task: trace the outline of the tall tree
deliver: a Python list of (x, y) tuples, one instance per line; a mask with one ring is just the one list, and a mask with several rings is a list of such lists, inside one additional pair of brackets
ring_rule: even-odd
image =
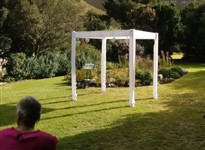
[(176, 51), (175, 46), (179, 44), (178, 37), (182, 27), (181, 23), (181, 19), (180, 14), (178, 10), (175, 5), (170, 5), (161, 3), (157, 3), (159, 4), (155, 4), (152, 8), (155, 10), (156, 14), (156, 17), (154, 21), (153, 31), (158, 32), (159, 34), (159, 39), (160, 49), (163, 50), (171, 52)]
[(185, 55), (185, 58), (193, 59), (199, 61), (203, 61), (204, 63), (205, 49), (205, 27), (205, 3), (203, 4), (195, 3), (191, 3), (181, 12), (183, 25), (184, 29), (183, 44), (183, 51)]
[(9, 36), (13, 41), (11, 48), (12, 52), (23, 52), (30, 56), (31, 55), (37, 55), (43, 53), (47, 51), (52, 51), (64, 46), (70, 42), (70, 32), (73, 30), (79, 30), (82, 26), (81, 12), (82, 7), (79, 2), (77, 2), (74, 0), (30, 0), (10, 0), (6, 6), (9, 10), (9, 14), (7, 19), (3, 27), (6, 34), (7, 32)]
[[(12, 40), (5, 35), (3, 34), (3, 30), (2, 28), (7, 17), (9, 12), (8, 9), (4, 8), (6, 7), (0, 7), (0, 64), (2, 67), (4, 60), (5, 62), (6, 57), (9, 55), (9, 51), (11, 46)], [(1, 5), (2, 6), (3, 6), (3, 4)], [(1, 3), (2, 3), (1, 1), (0, 5)]]
[[(178, 34), (181, 29), (180, 15), (175, 5), (160, 2), (157, 0), (107, 0), (104, 5), (108, 15), (111, 17), (120, 21), (123, 27), (124, 28), (128, 29), (132, 28), (154, 32), (158, 32), (159, 34), (160, 49), (163, 50), (170, 51), (174, 51), (174, 47), (178, 44), (176, 41), (178, 37)], [(149, 42), (145, 47), (149, 47), (145, 49), (151, 49)], [(150, 52), (147, 53), (151, 53), (151, 50)]]

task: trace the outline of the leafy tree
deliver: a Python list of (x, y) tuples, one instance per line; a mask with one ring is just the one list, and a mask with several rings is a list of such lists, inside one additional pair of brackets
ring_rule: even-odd
[(38, 55), (47, 51), (54, 51), (68, 45), (67, 44), (70, 40), (70, 32), (73, 30), (79, 30), (82, 26), (82, 18), (81, 20), (82, 7), (79, 3), (74, 0), (44, 0), (46, 1), (38, 0), (8, 0), (5, 6), (9, 11), (8, 16), (4, 23), (3, 28), (4, 34), (7, 34), (13, 41), (11, 49), (12, 52), (24, 52), (29, 56), (34, 55)]
[[(159, 34), (159, 48), (162, 50), (170, 51), (174, 51), (175, 45), (177, 45), (178, 34), (181, 29), (180, 16), (178, 11), (175, 5), (171, 5), (164, 3), (160, 2), (157, 0), (109, 0), (105, 1), (104, 6), (107, 12), (108, 16), (120, 21), (122, 25), (122, 27), (128, 29), (132, 28), (154, 32), (158, 32)], [(145, 46), (146, 52), (147, 53), (152, 53), (152, 47), (153, 43), (149, 42), (143, 42)]]
[(24, 78), (23, 76), (23, 72), (24, 72), (22, 68), (22, 64), (23, 65), (26, 58), (26, 55), (23, 53), (14, 53), (16, 54), (11, 54), (8, 58), (8, 60), (6, 64), (7, 76), (14, 78), (16, 80), (20, 80)]
[(93, 12), (89, 11), (87, 14), (86, 19), (87, 17), (87, 21), (85, 21), (85, 26), (88, 31), (103, 30), (107, 28), (106, 21), (104, 18), (104, 16), (102, 15), (97, 14)]
[(153, 6), (153, 10), (154, 9), (156, 13), (156, 17), (154, 21), (154, 25), (153, 30), (154, 31), (159, 33), (159, 44), (160, 50), (163, 50), (171, 52), (176, 51), (175, 46), (179, 43), (178, 38), (180, 32), (182, 28), (181, 22), (181, 18), (179, 12), (176, 7), (175, 5), (171, 5), (159, 3)]
[(127, 13), (131, 11), (132, 11), (133, 5), (134, 4), (132, 0), (106, 0), (103, 5), (106, 10), (106, 12), (108, 16), (113, 18), (122, 23), (124, 22), (128, 22), (129, 21), (127, 17)]
[(205, 32), (205, 27), (204, 29), (205, 23), (205, 4), (194, 3), (190, 3), (181, 13), (182, 17), (182, 21), (184, 29), (183, 44), (183, 51), (185, 55), (185, 58), (204, 62), (204, 57), (205, 53), (204, 49), (205, 45), (205, 36), (204, 38)]
[(82, 69), (83, 66), (87, 63), (92, 63), (96, 66), (98, 66), (100, 64), (101, 54), (99, 50), (98, 50), (93, 46), (85, 44), (80, 45), (78, 48), (77, 46), (76, 53), (76, 63), (77, 69)]
[(8, 57), (10, 48), (11, 46), (12, 40), (4, 35), (2, 31), (2, 28), (7, 17), (9, 12), (7, 11), (9, 10), (4, 7), (1, 7), (0, 10), (0, 59), (6, 59)]

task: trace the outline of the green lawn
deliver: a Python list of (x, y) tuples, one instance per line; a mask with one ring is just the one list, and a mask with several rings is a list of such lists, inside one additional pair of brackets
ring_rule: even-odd
[(196, 150), (205, 149), (205, 120), (203, 117), (205, 114), (205, 64), (178, 63), (181, 67), (185, 67), (191, 72), (172, 83), (164, 85), (159, 85), (159, 97), (156, 101), (152, 99), (152, 87), (148, 87), (136, 88), (136, 107), (132, 108), (128, 106), (128, 88), (108, 88), (106, 93), (101, 93), (99, 88), (78, 89), (78, 102), (71, 102), (71, 87), (66, 85), (62, 77), (58, 77), (49, 79), (37, 80), (33, 80), (1, 85), (0, 110), (0, 129), (8, 127), (15, 126), (15, 104), (21, 98), (27, 95), (32, 95), (38, 97), (43, 106), (41, 121), (37, 124), (36, 128), (44, 130), (56, 136), (59, 140), (59, 150), (136, 150), (142, 149), (151, 150)]

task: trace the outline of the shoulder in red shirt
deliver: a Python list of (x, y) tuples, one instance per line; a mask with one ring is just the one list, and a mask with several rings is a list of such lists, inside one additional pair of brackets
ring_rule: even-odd
[(33, 132), (22, 133), (18, 131), (14, 128), (6, 128), (8, 129), (1, 130), (0, 133), (0, 150), (56, 150), (57, 148), (57, 143), (58, 141), (56, 137), (49, 134), (43, 131), (38, 130)]

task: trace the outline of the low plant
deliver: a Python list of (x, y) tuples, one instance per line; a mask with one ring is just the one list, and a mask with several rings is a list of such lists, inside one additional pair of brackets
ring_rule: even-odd
[(181, 76), (185, 75), (184, 74), (183, 69), (179, 67), (174, 67), (170, 69), (175, 72), (176, 72)]
[(163, 51), (161, 51), (161, 55), (159, 59), (159, 68), (167, 68), (172, 66), (173, 64), (172, 65), (171, 55), (170, 57), (169, 52), (166, 52), (166, 53)]
[(114, 84), (118, 86), (127, 86), (127, 85), (129, 81), (129, 79), (128, 68), (119, 68), (121, 69), (117, 69), (107, 70), (107, 81), (109, 77), (110, 78), (111, 78), (115, 79)]
[(153, 70), (153, 61), (150, 56), (143, 57), (139, 56), (137, 56), (136, 59), (136, 71), (140, 71), (144, 70), (142, 71), (152, 72)]
[(170, 69), (162, 68), (164, 69), (160, 69), (158, 73), (158, 74), (162, 74), (163, 76), (163, 78), (170, 78), (177, 79), (181, 77), (181, 75), (177, 72), (174, 71)]
[(151, 84), (153, 80), (150, 72), (145, 71), (141, 72), (143, 71), (139, 72), (137, 72), (135, 76), (135, 79), (141, 81), (139, 82), (143, 85), (151, 85)]

